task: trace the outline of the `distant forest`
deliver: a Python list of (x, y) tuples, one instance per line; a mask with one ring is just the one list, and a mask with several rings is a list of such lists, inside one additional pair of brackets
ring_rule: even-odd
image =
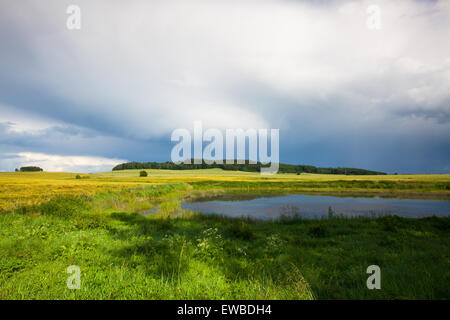
[[(43, 171), (43, 169), (39, 167), (35, 166), (27, 166), (25, 167), (21, 167), (20, 170), (20, 172), (34, 172)], [(15, 169), (16, 173), (17, 171), (18, 173), (19, 169)]]
[[(260, 172), (260, 167), (266, 167), (269, 165), (263, 165), (259, 162), (255, 164), (251, 164), (246, 160), (245, 164), (215, 164), (217, 163), (207, 164), (202, 160), (202, 164), (176, 164), (172, 162), (165, 162), (161, 163), (153, 162), (147, 162), (143, 163), (139, 162), (130, 162), (117, 165), (111, 170), (144, 169), (160, 169), (183, 170), (202, 169), (219, 168), (224, 170), (254, 172)], [(355, 168), (321, 168), (310, 165), (299, 165), (283, 164), (279, 163), (279, 173), (306, 173), (329, 174), (360, 175), (384, 175), (387, 173)]]

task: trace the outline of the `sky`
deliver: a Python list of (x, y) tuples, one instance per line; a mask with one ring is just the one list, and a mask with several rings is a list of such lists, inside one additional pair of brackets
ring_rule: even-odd
[[(171, 134), (177, 127), (192, 130), (194, 121), (200, 120), (205, 128), (256, 128), (279, 129), (280, 162), (328, 167), (355, 167), (394, 173), (450, 173), (450, 1), (400, 0), (341, 1), (249, 0), (154, 0), (150, 1), (86, 0), (1, 0), (0, 5), (0, 171), (11, 171), (23, 165), (38, 165), (49, 171), (93, 172), (110, 170), (116, 164), (127, 161), (169, 161), (174, 143), (170, 141)], [(75, 4), (80, 8), (81, 29), (67, 29), (68, 6)]]

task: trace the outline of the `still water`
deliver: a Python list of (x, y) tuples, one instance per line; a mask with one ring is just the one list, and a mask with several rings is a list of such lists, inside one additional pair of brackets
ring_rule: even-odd
[(417, 218), (435, 215), (438, 216), (446, 216), (450, 215), (450, 201), (438, 200), (401, 199), (385, 198), (351, 197), (324, 196), (322, 195), (304, 195), (292, 194), (294, 195), (272, 196), (263, 196), (251, 199), (241, 199), (228, 196), (222, 198), (217, 198), (213, 200), (202, 199), (192, 202), (184, 202), (181, 208), (208, 214), (216, 214), (233, 217), (251, 217), (257, 219), (275, 219), (283, 215), (289, 216), (294, 215), (298, 215), (305, 218), (319, 218), (324, 216), (328, 216), (329, 207), (331, 207), (335, 215), (341, 215), (349, 217), (354, 216), (376, 216), (394, 214), (399, 216), (406, 217)]

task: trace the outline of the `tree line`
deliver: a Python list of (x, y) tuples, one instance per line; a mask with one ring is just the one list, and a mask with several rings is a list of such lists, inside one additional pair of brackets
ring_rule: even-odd
[(22, 167), (19, 169), (16, 168), (15, 171), (17, 172), (21, 171), (19, 172), (34, 172), (43, 171), (43, 169), (39, 167), (35, 166), (24, 166), (26, 167)]
[[(157, 162), (131, 162), (119, 164), (112, 169), (114, 171), (118, 170), (137, 169), (160, 169), (181, 170), (204, 169), (219, 168), (224, 170), (254, 172), (260, 172), (261, 167), (265, 167), (269, 165), (264, 165), (259, 162), (255, 164), (251, 163), (246, 159), (245, 164), (236, 164), (238, 163), (228, 164), (224, 163), (220, 164), (215, 163), (211, 164), (207, 164), (203, 159), (201, 164), (194, 164), (193, 158), (190, 164), (177, 164), (168, 161), (159, 163)], [(357, 168), (322, 168), (309, 165), (301, 165), (283, 164), (279, 163), (279, 173), (292, 173), (296, 174), (305, 173), (328, 174), (360, 175), (384, 175), (387, 173)]]

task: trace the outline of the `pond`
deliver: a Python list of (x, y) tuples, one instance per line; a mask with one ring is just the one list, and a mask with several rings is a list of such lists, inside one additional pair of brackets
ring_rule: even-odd
[(290, 195), (277, 196), (241, 197), (225, 196), (206, 199), (197, 199), (192, 202), (186, 202), (182, 203), (181, 208), (190, 210), (207, 214), (215, 214), (233, 217), (251, 217), (257, 219), (275, 219), (283, 215), (288, 216), (297, 215), (306, 218), (317, 218), (328, 216), (330, 206), (335, 215), (340, 215), (348, 217), (361, 216), (366, 216), (397, 215), (403, 217), (417, 218), (435, 215), (438, 216), (446, 216), (450, 215), (450, 201), (437, 200), (400, 199), (394, 198), (364, 197), (343, 197), (333, 196), (292, 194)]

